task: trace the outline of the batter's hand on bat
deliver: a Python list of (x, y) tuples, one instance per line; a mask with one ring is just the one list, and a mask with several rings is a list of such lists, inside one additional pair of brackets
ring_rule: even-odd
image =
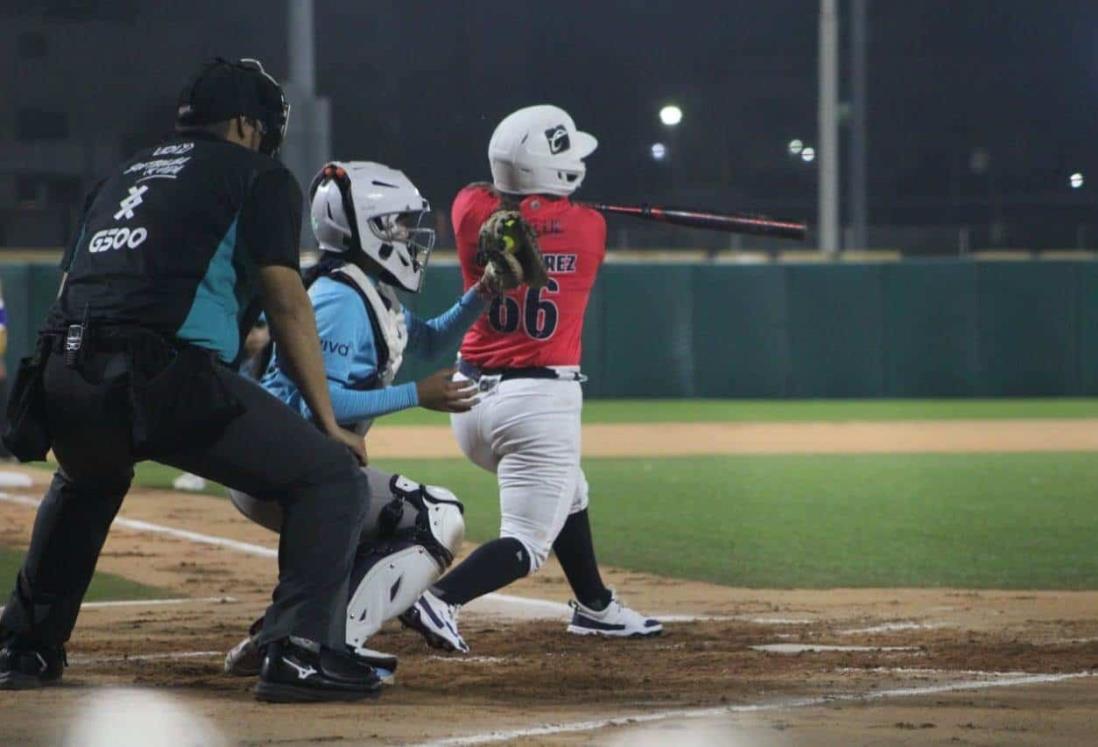
[(457, 413), (469, 411), (476, 403), (477, 385), (470, 380), (452, 381), (454, 369), (442, 369), (416, 383), (419, 405), (427, 409), (444, 412)]

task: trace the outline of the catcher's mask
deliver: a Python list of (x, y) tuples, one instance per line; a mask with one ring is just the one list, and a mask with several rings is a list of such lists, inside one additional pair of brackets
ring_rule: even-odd
[(372, 162), (331, 162), (323, 167), (311, 183), (310, 190), (312, 228), (322, 251), (340, 254), (359, 249), (383, 268), (381, 280), (414, 293), (421, 291), (424, 272), (436, 239), (435, 231), (423, 225), (431, 206), (403, 172)]
[(261, 135), (259, 151), (270, 156), (276, 156), (286, 133), (290, 109), (281, 86), (266, 72), (259, 60), (248, 58), (232, 61), (216, 58), (201, 68), (180, 94), (177, 113), (177, 126), (182, 129), (229, 120), (240, 115), (254, 121)]

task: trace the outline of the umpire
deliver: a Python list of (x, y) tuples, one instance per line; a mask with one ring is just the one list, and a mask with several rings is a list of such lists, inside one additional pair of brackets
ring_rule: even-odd
[[(109, 528), (132, 481), (134, 462), (150, 459), (201, 475), (252, 495), (272, 496), (284, 509), (278, 580), (259, 640), (266, 652), (256, 697), (272, 701), (356, 700), (376, 693), (379, 683), (373, 670), (346, 652), (343, 620), (351, 563), (365, 512), (366, 487), (355, 459), (366, 460), (362, 439), (337, 427), (330, 402), (313, 312), (298, 272), (301, 192), (293, 176), (274, 158), (285, 131), (289, 108), (279, 87), (256, 60), (216, 60), (203, 66), (181, 95), (175, 134), (124, 163), (89, 195), (79, 236), (64, 254), (62, 288), (40, 335), (36, 354), (23, 361), (12, 395), (6, 443), (21, 460), (42, 459), (51, 446), (60, 466), (39, 508), (28, 553), (0, 622), (0, 689), (32, 688), (61, 680), (65, 649)], [(317, 428), (233, 370), (241, 351), (241, 339), (263, 309), (283, 357), (315, 416)]]

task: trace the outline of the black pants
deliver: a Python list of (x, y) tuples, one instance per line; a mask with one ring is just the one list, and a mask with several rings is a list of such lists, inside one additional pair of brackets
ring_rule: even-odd
[[(210, 443), (180, 445), (170, 453), (152, 455), (153, 459), (200, 475), (236, 489), (277, 500), (283, 511), (279, 548), (279, 578), (260, 638), (263, 643), (293, 634), (341, 649), (345, 641), (344, 620), (351, 564), (370, 496), (366, 482), (348, 449), (325, 435), (252, 381), (220, 367), (216, 373), (247, 409)], [(39, 509), (29, 549), (15, 589), (0, 621), (3, 634), (49, 645), (68, 641), (106, 536), (133, 478), (128, 390), (129, 358), (125, 353), (91, 353), (78, 369), (66, 367), (60, 354), (53, 353), (46, 364), (44, 383), (53, 448), (60, 466)]]

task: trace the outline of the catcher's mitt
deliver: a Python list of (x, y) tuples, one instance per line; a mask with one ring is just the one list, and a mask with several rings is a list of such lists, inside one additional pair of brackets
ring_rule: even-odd
[(535, 289), (544, 288), (548, 282), (548, 276), (545, 269), (535, 233), (530, 225), (523, 219), (517, 210), (499, 210), (490, 216), (480, 229), (478, 244), (478, 259), (486, 266), (486, 272), (501, 291), (510, 290), (524, 283)]

